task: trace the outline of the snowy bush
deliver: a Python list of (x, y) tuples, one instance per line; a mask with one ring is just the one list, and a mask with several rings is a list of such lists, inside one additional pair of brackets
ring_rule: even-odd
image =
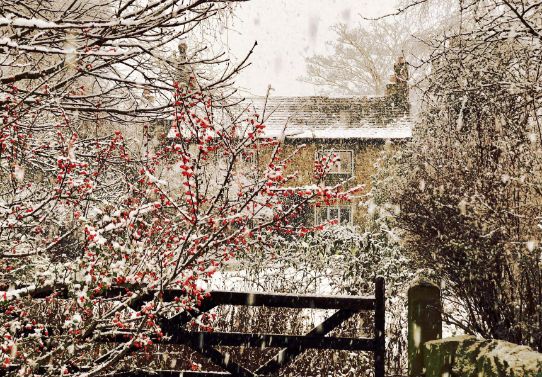
[[(414, 275), (409, 262), (401, 250), (398, 238), (389, 227), (393, 210), (377, 200), (372, 192), (366, 204), (371, 215), (364, 230), (354, 227), (332, 226), (298, 240), (284, 240), (252, 254), (250, 260), (243, 261), (237, 268), (241, 271), (240, 278), (247, 289), (299, 293), (374, 295), (373, 279), (378, 275), (386, 278), (387, 364), (388, 374), (406, 374), (406, 290)], [(372, 373), (372, 356), (368, 354), (326, 351), (306, 351), (299, 362), (287, 369), (286, 375), (299, 375), (304, 367), (306, 373), (324, 375), (328, 373), (344, 376), (354, 376), (360, 373)], [(268, 310), (258, 316), (256, 311), (252, 319), (253, 324), (287, 323), (296, 332), (302, 332), (315, 325), (330, 313), (317, 313), (307, 310), (300, 313), (291, 310), (279, 313)], [(354, 334), (372, 337), (372, 316), (362, 314), (349, 321), (339, 330), (350, 336)], [(327, 356), (341, 361), (336, 366), (321, 363)], [(231, 276), (235, 276), (237, 272), (231, 271)]]
[(540, 86), (541, 82), (540, 65), (542, 51), (540, 47), (540, 25), (535, 15), (541, 5), (534, 5), (527, 11), (521, 1), (456, 1), (461, 14), (461, 22), (445, 35), (430, 42), (434, 50), (427, 64), (431, 72), (422, 84), (424, 98), (421, 117), (414, 134), (414, 140), (397, 160), (392, 181), (387, 187), (386, 200), (401, 207), (397, 218), (410, 256), (419, 266), (432, 269), (435, 275), (443, 280), (446, 290), (445, 297), (453, 301), (465, 316), (448, 319), (469, 333), (530, 345), (542, 351), (542, 269), (539, 226), (542, 200), (542, 150)]

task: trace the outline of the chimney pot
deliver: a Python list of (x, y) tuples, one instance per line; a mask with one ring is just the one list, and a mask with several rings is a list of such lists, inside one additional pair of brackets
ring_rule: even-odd
[(187, 56), (186, 51), (187, 53), (187, 43), (185, 42), (181, 42), (178, 44), (179, 56), (180, 60), (182, 61), (186, 61)]

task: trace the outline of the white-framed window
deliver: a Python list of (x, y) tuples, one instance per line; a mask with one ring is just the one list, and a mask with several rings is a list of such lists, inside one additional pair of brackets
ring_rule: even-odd
[(353, 211), (351, 205), (336, 205), (334, 206), (329, 206), (315, 207), (315, 223), (318, 225), (331, 221), (336, 220), (338, 225), (353, 225)]
[(331, 159), (334, 160), (334, 164), (329, 165), (328, 174), (336, 174), (347, 175), (352, 176), (354, 172), (354, 167), (353, 150), (322, 150), (317, 152), (317, 157), (318, 161), (325, 163)]

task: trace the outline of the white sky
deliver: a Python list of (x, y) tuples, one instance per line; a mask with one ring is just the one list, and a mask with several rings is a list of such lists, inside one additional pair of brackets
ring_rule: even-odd
[(223, 36), (230, 56), (234, 59), (241, 59), (250, 49), (255, 40), (259, 43), (251, 59), (252, 65), (244, 70), (235, 81), (245, 95), (265, 95), (269, 83), (274, 89), (271, 95), (317, 95), (318, 87), (298, 81), (305, 73), (305, 58), (326, 51), (326, 41), (334, 40), (334, 33), (329, 29), (335, 23), (342, 22), (354, 25), (360, 20), (360, 14), (370, 18), (385, 14), (394, 10), (398, 0), (252, 0), (237, 7), (236, 16)]

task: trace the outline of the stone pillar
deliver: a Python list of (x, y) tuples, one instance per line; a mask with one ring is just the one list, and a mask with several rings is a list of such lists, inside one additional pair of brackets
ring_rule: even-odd
[(418, 377), (425, 374), (423, 363), (422, 347), (425, 342), (442, 338), (441, 296), (440, 289), (437, 285), (431, 282), (423, 280), (417, 280), (412, 284), (408, 291), (408, 350), (409, 372), (409, 377)]

